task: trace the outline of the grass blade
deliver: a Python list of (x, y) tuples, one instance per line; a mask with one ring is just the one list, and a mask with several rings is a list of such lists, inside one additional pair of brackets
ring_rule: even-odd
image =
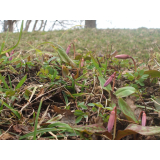
[(0, 53), (0, 55), (4, 47), (6, 42), (7, 42), (8, 36), (8, 32), (7, 30), (7, 34), (5, 42), (4, 40), (1, 46)]
[(0, 74), (0, 78), (4, 84), (6, 89), (9, 89), (9, 87), (6, 81), (5, 82), (5, 77)]
[(6, 103), (4, 101), (0, 100), (1, 104), (5, 105), (7, 108), (8, 108), (20, 119), (21, 116), (20, 115), (18, 112), (18, 111), (15, 110)]
[(21, 80), (16, 87), (16, 89), (18, 89), (22, 86), (25, 81), (27, 77), (27, 75), (25, 75)]
[(43, 96), (40, 102), (39, 107), (37, 113), (35, 122), (34, 133), (33, 140), (36, 140), (37, 129), (38, 119), (40, 112), (43, 100)]
[[(22, 35), (23, 27), (23, 22), (25, 21), (22, 21), (21, 26), (19, 37), (17, 44), (9, 49), (0, 53), (1, 54), (5, 54), (5, 53), (10, 51), (17, 47), (20, 41)], [(1, 47), (1, 49), (2, 49), (2, 48)]]
[(11, 82), (10, 75), (8, 75), (10, 85), (10, 89), (12, 89), (12, 83)]

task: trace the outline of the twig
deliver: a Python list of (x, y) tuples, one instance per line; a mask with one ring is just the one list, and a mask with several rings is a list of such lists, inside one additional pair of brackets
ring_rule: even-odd
[(5, 131), (2, 135), (1, 133), (0, 138), (10, 130), (10, 129), (13, 125), (13, 124), (6, 130), (8, 131)]
[(50, 131), (49, 133), (57, 140), (58, 140), (57, 136)]
[(130, 121), (118, 118), (116, 118), (120, 121), (125, 121), (131, 123), (138, 124), (133, 121)]

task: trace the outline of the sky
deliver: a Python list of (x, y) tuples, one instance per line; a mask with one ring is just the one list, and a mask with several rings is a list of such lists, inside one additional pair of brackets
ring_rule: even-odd
[[(109, 28), (128, 28), (133, 29), (141, 27), (152, 28), (160, 28), (159, 4), (158, 0), (104, 0), (106, 1), (100, 0), (91, 1), (89, 0), (83, 0), (79, 1), (71, 0), (64, 0), (66, 1), (61, 0), (54, 2), (50, 0), (45, 0), (45, 3), (41, 3), (40, 1), (34, 0), (28, 0), (24, 7), (24, 5), (20, 7), (15, 4), (21, 4), (20, 0), (11, 1), (9, 6), (7, 6), (7, 12), (5, 8), (6, 7), (2, 7), (0, 11), (1, 18), (5, 19), (9, 19), (30, 20), (30, 19), (35, 20), (37, 19), (42, 20), (46, 19), (52, 21), (55, 19), (76, 20), (97, 20), (97, 29), (104, 28), (102, 29)], [(49, 29), (51, 25), (48, 24), (47, 29)], [(54, 29), (60, 29), (59, 27)], [(7, 4), (9, 2), (6, 2), (6, 6)], [(31, 29), (33, 28), (33, 23)], [(71, 25), (69, 28), (73, 26)], [(13, 6), (16, 5), (16, 7)]]

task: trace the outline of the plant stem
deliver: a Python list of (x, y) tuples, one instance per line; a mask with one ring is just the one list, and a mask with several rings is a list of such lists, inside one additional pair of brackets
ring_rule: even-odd
[(134, 62), (135, 72), (137, 71), (136, 64), (135, 60), (131, 57), (130, 57), (133, 61)]

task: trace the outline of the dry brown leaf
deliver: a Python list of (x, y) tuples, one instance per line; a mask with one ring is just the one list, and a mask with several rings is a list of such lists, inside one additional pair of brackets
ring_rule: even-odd
[(29, 125), (17, 124), (13, 126), (13, 130), (17, 133), (27, 134), (28, 133), (34, 131), (34, 127), (33, 127)]
[(77, 79), (79, 76), (79, 69), (77, 67), (76, 76), (75, 74), (74, 79)]
[(136, 108), (137, 108), (135, 104), (134, 106), (134, 101), (132, 96), (132, 98), (128, 97), (126, 99), (126, 103), (129, 105), (133, 112)]
[(119, 52), (115, 50), (115, 51), (110, 54), (112, 58), (113, 57), (116, 56), (118, 53)]
[(81, 92), (81, 89), (80, 91), (79, 86), (75, 85), (75, 89), (77, 93)]
[(5, 134), (1, 133), (4, 135), (0, 136), (0, 140), (12, 140), (17, 139), (15, 137), (8, 133), (3, 133)]
[(44, 94), (44, 88), (40, 88), (42, 89), (40, 90), (36, 97), (38, 97)]
[(75, 118), (74, 113), (69, 110), (64, 109), (60, 109), (56, 106), (54, 106), (54, 110), (56, 113), (64, 115), (61, 120), (63, 122), (70, 124), (75, 124)]
[(141, 108), (136, 108), (134, 111), (134, 113), (137, 119), (138, 119), (140, 114), (141, 114), (142, 110)]
[(158, 117), (160, 117), (160, 110), (158, 113)]

